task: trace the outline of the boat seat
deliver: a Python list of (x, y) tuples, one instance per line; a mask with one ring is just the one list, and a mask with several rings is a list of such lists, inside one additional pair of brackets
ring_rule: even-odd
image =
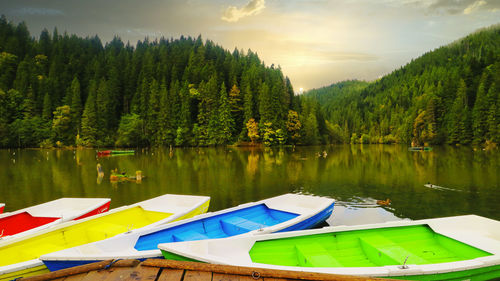
[(308, 267), (341, 267), (342, 265), (332, 256), (330, 254), (325, 248), (318, 243), (311, 243), (306, 245), (295, 245), (296, 255), (297, 253), (297, 258), (299, 266)]
[(408, 258), (406, 264), (424, 264), (428, 263), (428, 261), (407, 250), (381, 235), (372, 235), (372, 236), (359, 237), (361, 245), (367, 256), (370, 260), (379, 266), (390, 265), (400, 265), (404, 263), (407, 256)]
[(200, 240), (209, 239), (209, 237), (196, 231), (188, 230), (189, 231), (185, 231), (178, 233), (173, 234), (174, 241), (176, 242), (187, 241)]
[(230, 236), (241, 234), (254, 230), (266, 227), (266, 225), (260, 224), (253, 221), (251, 221), (241, 217), (234, 216), (234, 217), (225, 218), (220, 221), (222, 228), (225, 233)]

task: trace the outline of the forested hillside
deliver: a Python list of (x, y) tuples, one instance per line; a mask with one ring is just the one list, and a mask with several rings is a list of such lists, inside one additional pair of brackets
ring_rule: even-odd
[(266, 67), (255, 53), (235, 50), (230, 52), (210, 41), (204, 41), (200, 38), (182, 37), (175, 39), (143, 40), (132, 46), (116, 38), (104, 45), (97, 36), (85, 38), (43, 30), (37, 39), (31, 36), (24, 22), (15, 24), (2, 17), (0, 21), (0, 147), (33, 147), (59, 145), (108, 146), (138, 146), (171, 145), (185, 146), (231, 144), (240, 141), (263, 142), (268, 145), (300, 142), (303, 128), (299, 119), (298, 109), (300, 100), (295, 96), (290, 82), (276, 66)]
[(338, 142), (365, 143), (411, 143), (415, 145), (448, 143), (453, 144), (471, 144), (480, 145), (491, 142), (500, 143), (500, 25), (481, 30), (451, 44), (427, 53), (388, 75), (369, 84), (357, 81), (348, 81), (309, 91), (304, 99), (318, 103), (330, 127), (335, 128), (333, 140)]

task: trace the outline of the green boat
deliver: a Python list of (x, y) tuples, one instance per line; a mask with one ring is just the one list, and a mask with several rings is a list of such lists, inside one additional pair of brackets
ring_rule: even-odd
[(328, 227), (319, 229), (234, 238), (164, 244), (158, 245), (166, 259), (191, 260), (212, 263), (251, 267), (373, 277), (381, 277), (411, 280), (488, 280), (500, 278), (500, 222), (486, 218), (473, 215), (413, 221), (400, 221), (369, 225)]
[(103, 151), (99, 151), (98, 150), (97, 155), (102, 157), (103, 156), (121, 155), (131, 155), (135, 154), (135, 151), (133, 150), (105, 150)]
[(432, 151), (432, 147), (409, 147), (409, 149), (407, 150), (412, 151)]

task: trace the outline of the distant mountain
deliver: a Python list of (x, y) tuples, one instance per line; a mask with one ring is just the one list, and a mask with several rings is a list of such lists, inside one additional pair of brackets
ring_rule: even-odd
[(499, 143), (500, 139), (500, 24), (477, 31), (462, 39), (427, 53), (378, 80), (371, 83), (355, 81), (348, 81), (309, 91), (304, 96), (304, 100), (316, 101), (330, 126), (337, 127), (333, 134), (339, 134), (329, 138), (345, 142), (386, 143), (399, 142), (417, 145), (446, 143), (453, 144), (483, 144), (487, 142)]

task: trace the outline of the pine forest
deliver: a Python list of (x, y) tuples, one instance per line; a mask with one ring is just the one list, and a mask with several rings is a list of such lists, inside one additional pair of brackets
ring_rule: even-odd
[(211, 41), (199, 37), (162, 38), (151, 41), (147, 38), (134, 44), (125, 43), (118, 37), (104, 44), (97, 36), (85, 38), (44, 29), (38, 37), (31, 36), (25, 23), (14, 24), (2, 16), (0, 20), (0, 148), (26, 147), (81, 146), (87, 147), (204, 146), (239, 144), (262, 144), (266, 145), (348, 143), (468, 144), (479, 145), (500, 142), (500, 27), (496, 26), (479, 31), (451, 44), (427, 53), (381, 79), (372, 82), (346, 81), (296, 96), (292, 85), (279, 66), (267, 66), (254, 52), (235, 49), (232, 53)]

